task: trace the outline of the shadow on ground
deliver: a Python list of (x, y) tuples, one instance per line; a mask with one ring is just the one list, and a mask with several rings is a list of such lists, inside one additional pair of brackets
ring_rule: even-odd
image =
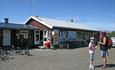
[[(105, 68), (110, 68), (115, 67), (115, 64), (107, 64), (107, 67)], [(99, 68), (103, 66), (101, 65), (96, 65), (95, 68)]]

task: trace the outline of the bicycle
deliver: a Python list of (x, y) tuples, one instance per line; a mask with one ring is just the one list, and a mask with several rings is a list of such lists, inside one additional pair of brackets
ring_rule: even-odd
[(29, 49), (30, 43), (31, 42), (26, 43), (28, 42), (25, 43), (26, 47), (24, 51), (25, 55), (30, 56), (31, 55), (28, 49)]
[(8, 51), (1, 49), (0, 50), (0, 56), (1, 60), (6, 61), (7, 57), (8, 59), (8, 53), (9, 55)]

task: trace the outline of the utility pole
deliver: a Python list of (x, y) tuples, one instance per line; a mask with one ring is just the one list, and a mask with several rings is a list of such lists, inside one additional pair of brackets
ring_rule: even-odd
[(28, 0), (30, 8), (30, 14), (32, 17), (33, 13), (33, 8), (32, 10), (33, 6), (32, 8), (33, 0)]
[(33, 16), (33, 4), (34, 0), (27, 0), (29, 4), (30, 10), (30, 15)]

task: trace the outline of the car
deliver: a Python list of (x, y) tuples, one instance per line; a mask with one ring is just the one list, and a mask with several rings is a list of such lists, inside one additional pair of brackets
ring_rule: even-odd
[(114, 47), (115, 49), (115, 37), (111, 37), (112, 41), (112, 47)]

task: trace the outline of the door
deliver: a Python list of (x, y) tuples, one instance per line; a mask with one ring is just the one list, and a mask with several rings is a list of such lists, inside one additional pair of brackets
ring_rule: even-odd
[(38, 30), (34, 30), (34, 44), (36, 45), (40, 44), (40, 31)]
[(43, 32), (43, 42), (46, 42), (48, 39), (48, 32), (49, 31), (45, 30)]
[(40, 33), (40, 42), (42, 46), (43, 44), (43, 30), (41, 30)]
[(3, 46), (10, 46), (11, 40), (11, 31), (9, 30), (3, 30)]

